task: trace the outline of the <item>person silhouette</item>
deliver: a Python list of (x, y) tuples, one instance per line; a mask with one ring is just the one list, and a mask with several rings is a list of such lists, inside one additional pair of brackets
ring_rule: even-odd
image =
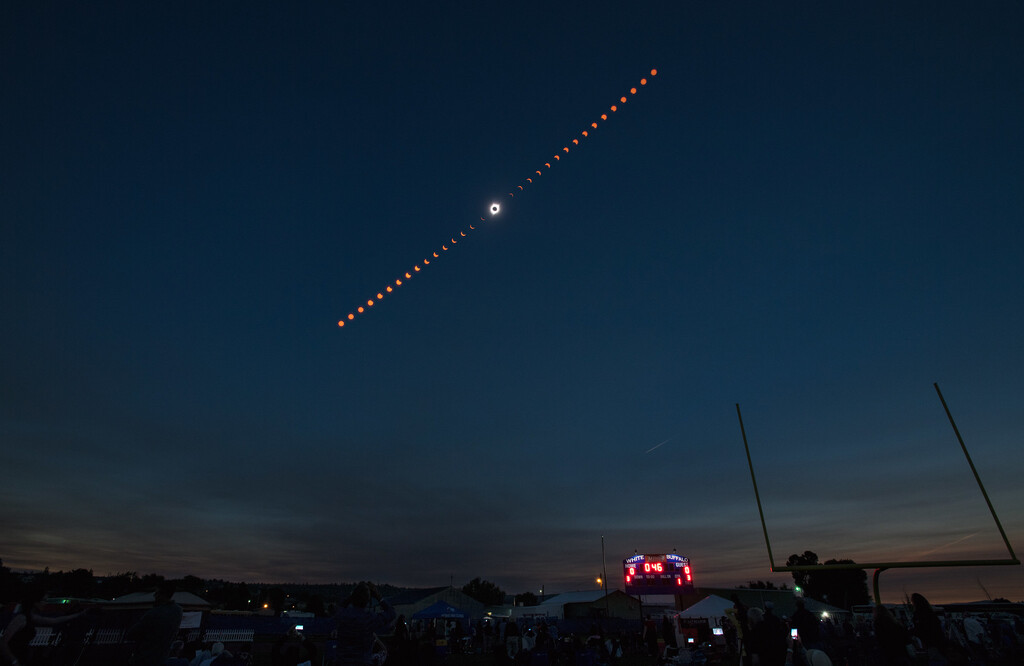
[[(396, 612), (382, 597), (378, 588), (372, 583), (359, 583), (335, 616), (337, 625), (336, 630), (338, 663), (344, 665), (370, 666), (374, 664), (374, 649), (377, 642), (376, 633), (390, 626), (396, 619)], [(374, 612), (371, 608), (371, 600), (376, 600), (380, 606), (380, 611)]]
[(31, 663), (31, 655), (30, 644), (35, 636), (37, 626), (54, 626), (77, 619), (89, 611), (84, 610), (74, 614), (57, 617), (39, 615), (38, 604), (44, 597), (42, 589), (32, 585), (24, 591), (11, 619), (0, 636), (0, 656), (4, 657), (7, 663), (15, 666)]
[(140, 620), (125, 633), (125, 640), (136, 642), (131, 662), (132, 666), (162, 666), (169, 654), (172, 644), (178, 633), (183, 613), (182, 608), (172, 600), (177, 586), (171, 581), (161, 581), (154, 594), (154, 607), (145, 613)]
[(913, 627), (912, 634), (920, 640), (927, 654), (930, 663), (943, 664), (948, 662), (947, 649), (947, 640), (940, 619), (930, 604), (924, 596), (915, 592), (911, 597), (911, 603), (913, 607)]

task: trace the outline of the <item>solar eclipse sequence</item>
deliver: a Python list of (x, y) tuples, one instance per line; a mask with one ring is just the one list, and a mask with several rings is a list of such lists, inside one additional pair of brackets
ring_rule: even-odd
[[(469, 224), (424, 256), (422, 260), (403, 272), (337, 322), (338, 327), (342, 328), (354, 321), (357, 317), (366, 313), (372, 308), (420, 273), (428, 266), (442, 257), (466, 239), (470, 233), (478, 230), (478, 225)], [(639, 80), (639, 87), (633, 86), (605, 111), (600, 114), (597, 120), (592, 121), (580, 133), (543, 163), (543, 170), (539, 167), (507, 193), (507, 197), (511, 199), (539, 181), (546, 171), (557, 165), (598, 128), (600, 124), (609, 120), (610, 116), (620, 110), (649, 80), (646, 76)], [(499, 201), (493, 201), (488, 206), (485, 214), (492, 218), (501, 213), (502, 205)], [(657, 69), (651, 69), (648, 75), (652, 78), (658, 74)], [(478, 221), (486, 223), (489, 217), (481, 216)]]

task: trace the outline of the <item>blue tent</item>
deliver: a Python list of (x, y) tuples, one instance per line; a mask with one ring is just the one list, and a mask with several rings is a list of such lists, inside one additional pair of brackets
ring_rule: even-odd
[(449, 605), (441, 601), (439, 601), (413, 614), (411, 619), (456, 619), (466, 621), (469, 619), (469, 615), (465, 612)]

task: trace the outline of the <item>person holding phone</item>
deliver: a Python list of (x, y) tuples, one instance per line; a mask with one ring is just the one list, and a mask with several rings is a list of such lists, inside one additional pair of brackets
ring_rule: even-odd
[[(375, 662), (375, 645), (379, 642), (375, 634), (390, 626), (396, 619), (396, 611), (385, 602), (377, 586), (372, 583), (359, 583), (336, 615), (337, 627), (336, 631), (338, 647), (338, 664), (350, 666), (372, 666)], [(380, 611), (374, 612), (371, 608), (372, 599), (380, 605)]]
[(297, 666), (307, 663), (311, 664), (316, 660), (317, 650), (313, 641), (303, 634), (303, 625), (295, 625), (275, 643), (271, 656), (272, 666)]
[[(790, 619), (790, 626), (798, 632), (800, 644), (807, 650), (822, 650), (826, 649), (821, 639), (820, 620), (815, 614), (807, 610), (804, 599), (795, 598), (796, 610)], [(797, 639), (796, 634), (792, 638)]]

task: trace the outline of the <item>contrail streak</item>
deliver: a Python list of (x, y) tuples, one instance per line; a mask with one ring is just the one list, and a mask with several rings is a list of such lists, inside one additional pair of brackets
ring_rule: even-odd
[(921, 556), (925, 556), (945, 549), (962, 542), (975, 536), (981, 532), (976, 532), (963, 537), (962, 537), (947, 544), (943, 545), (921, 554)]
[(669, 438), (649, 449), (644, 453), (649, 453), (658, 448), (664, 444), (670, 441), (673, 438)]

